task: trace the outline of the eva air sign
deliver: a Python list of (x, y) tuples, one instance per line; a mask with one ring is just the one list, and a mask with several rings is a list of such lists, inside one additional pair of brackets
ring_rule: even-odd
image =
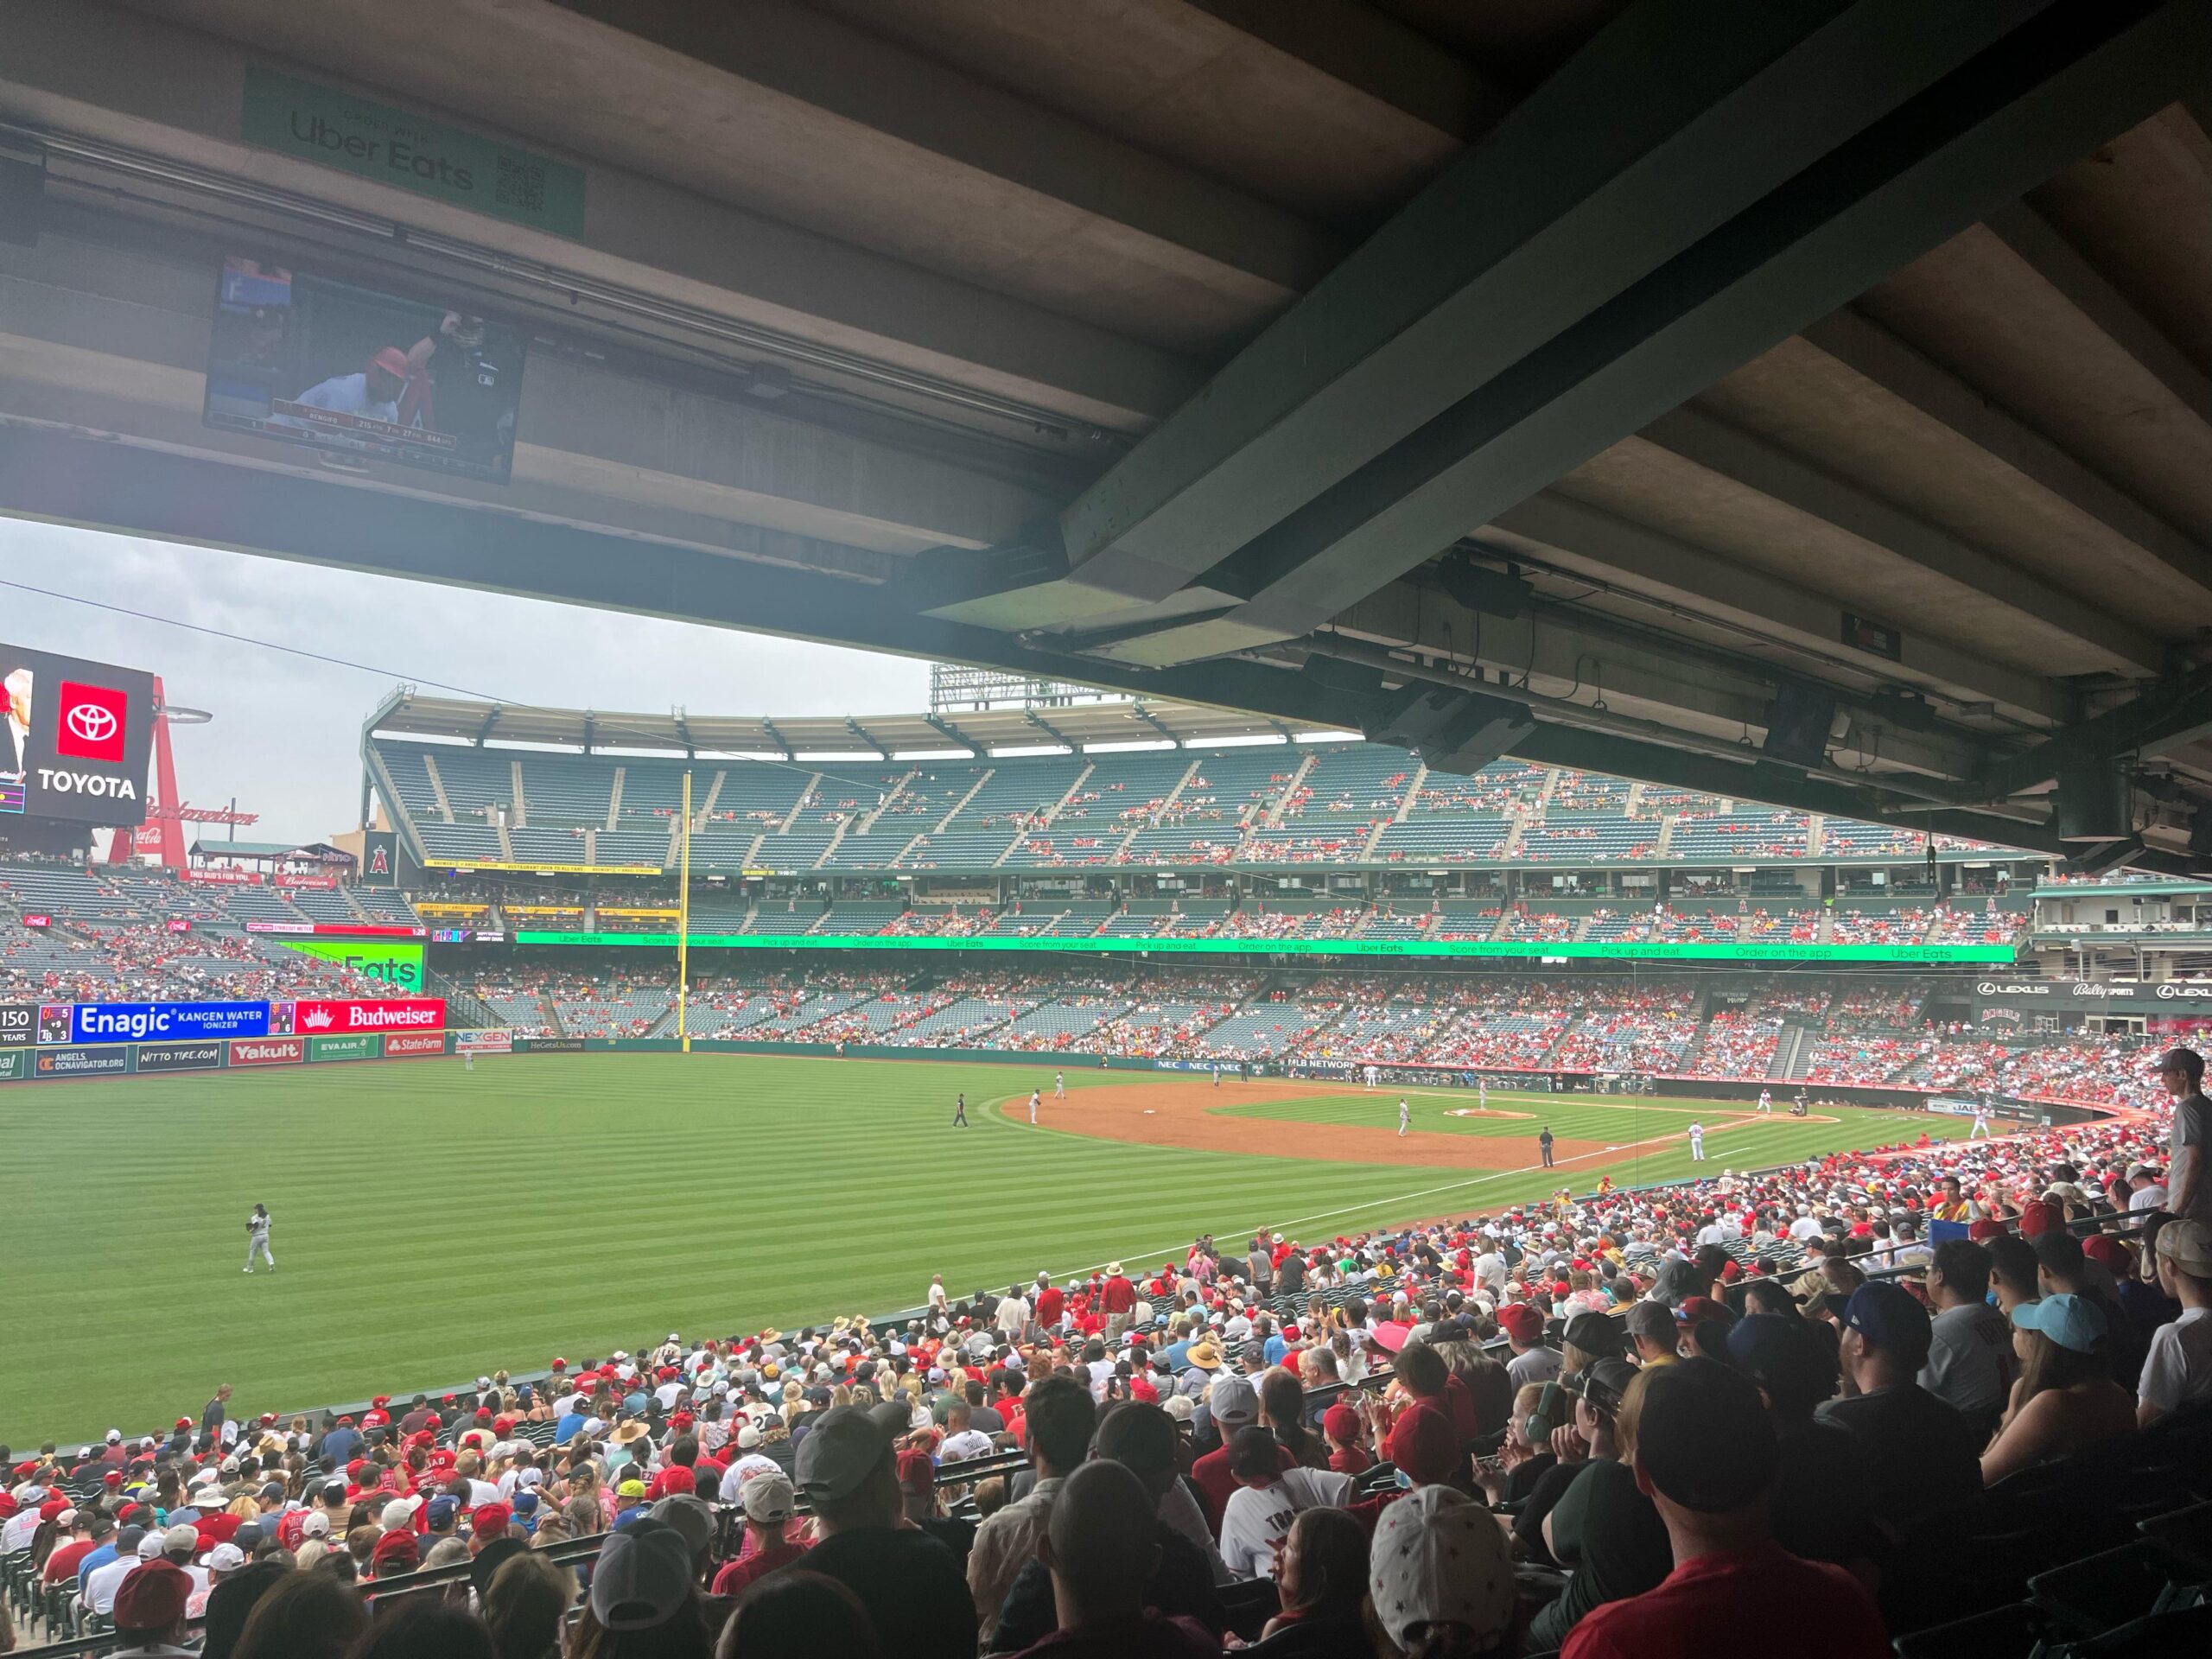
[(381, 1052), (381, 1037), (373, 1033), (311, 1038), (308, 1043), (308, 1058), (313, 1062), (357, 1060), (378, 1058)]

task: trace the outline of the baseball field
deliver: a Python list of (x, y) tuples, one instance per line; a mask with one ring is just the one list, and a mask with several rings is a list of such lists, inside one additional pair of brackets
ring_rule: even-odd
[[(1410, 1133), (1398, 1135), (1397, 1090), (1340, 1084), (1211, 1083), (1203, 1075), (1069, 1070), (1067, 1102), (1052, 1099), (1052, 1063), (877, 1062), (703, 1053), (541, 1056), (347, 1066), (13, 1088), (0, 1093), (7, 1198), (0, 1214), (0, 1295), (13, 1350), (0, 1374), (0, 1442), (16, 1446), (162, 1427), (231, 1382), (237, 1409), (287, 1411), (454, 1384), (499, 1365), (520, 1370), (656, 1343), (915, 1306), (938, 1271), (956, 1297), (1037, 1273), (1166, 1260), (1202, 1230), (1232, 1238), (1270, 1224), (1308, 1241), (1383, 1223), (1484, 1211), (1558, 1190), (1654, 1181), (1689, 1173), (1688, 1123), (1703, 1122), (1709, 1171), (1784, 1164), (1827, 1151), (1964, 1131), (1952, 1119), (1872, 1110), (1753, 1120), (1742, 1104), (1492, 1092), (1484, 1116), (1466, 1091), (1409, 1091)], [(276, 1270), (244, 1274), (246, 1215), (257, 1201), (270, 1209)], [(1537, 1168), (1536, 1134), (1550, 1127), (1559, 1168)], [(955, 1096), (966, 1094), (970, 1128), (951, 1128)], [(1033, 1128), (1026, 1103), (1033, 1086), (1046, 1096)]]

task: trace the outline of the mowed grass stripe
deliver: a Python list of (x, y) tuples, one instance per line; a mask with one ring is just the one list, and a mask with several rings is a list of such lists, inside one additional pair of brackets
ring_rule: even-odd
[[(1451, 1171), (1140, 1147), (1003, 1119), (993, 1108), (1051, 1087), (1052, 1066), (706, 1055), (558, 1056), (326, 1066), (0, 1090), (10, 1198), (0, 1221), (9, 1324), (19, 1351), (47, 1357), (0, 1370), (0, 1442), (150, 1428), (197, 1408), (218, 1381), (238, 1385), (241, 1406), (283, 1409), (451, 1381), (499, 1364), (527, 1366), (656, 1341), (670, 1329), (715, 1334), (914, 1304), (936, 1270), (957, 1293), (1109, 1259), (1164, 1257), (1192, 1235), (1349, 1210), (1313, 1234), (1536, 1197), (1556, 1183), (1543, 1173), (1456, 1182)], [(244, 1276), (245, 1214), (257, 1199), (273, 1210), (278, 1273)], [(1069, 1071), (1077, 1132), (1083, 1089), (1152, 1081), (1144, 1073)], [(965, 1092), (971, 1128), (950, 1128), (954, 1096)]]

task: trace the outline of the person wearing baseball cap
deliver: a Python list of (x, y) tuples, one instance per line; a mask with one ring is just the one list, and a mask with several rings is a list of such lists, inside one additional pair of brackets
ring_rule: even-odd
[[(893, 1437), (863, 1409), (844, 1405), (822, 1412), (801, 1444), (795, 1459), (797, 1483), (813, 1507), (819, 1541), (809, 1553), (805, 1567), (839, 1580), (857, 1597), (879, 1630), (909, 1633), (901, 1648), (909, 1659), (972, 1659), (976, 1635), (976, 1606), (952, 1554), (941, 1542), (919, 1529), (901, 1529), (902, 1505)], [(1088, 1403), (1089, 1390), (1071, 1383)]]
[(2139, 1382), (2139, 1421), (2145, 1427), (2184, 1405), (2212, 1400), (2212, 1229), (2196, 1220), (2167, 1222), (2158, 1232), (2151, 1256), (2159, 1287), (2183, 1306), (2180, 1316), (2153, 1332)]
[(1560, 1353), (1542, 1343), (1544, 1317), (1533, 1305), (1516, 1301), (1499, 1307), (1496, 1321), (1509, 1339), (1512, 1357), (1507, 1363), (1508, 1375), (1516, 1390), (1531, 1382), (1553, 1381), (1560, 1372)]
[(1876, 1514), (1894, 1528), (1978, 1494), (1982, 1486), (1978, 1441), (1964, 1417), (1921, 1387), (1917, 1379), (1931, 1349), (1931, 1320), (1923, 1304), (1897, 1284), (1871, 1281), (1853, 1292), (1840, 1314), (1840, 1358), (1844, 1373), (1853, 1382), (1857, 1393), (1821, 1404), (1815, 1420), (1849, 1432), (1874, 1488)]
[(706, 1651), (711, 1641), (692, 1570), (692, 1557), (683, 1535), (671, 1525), (648, 1518), (608, 1536), (594, 1565), (585, 1624), (598, 1628), (580, 1632), (579, 1650), (593, 1651), (599, 1632), (663, 1631), (669, 1652)]
[(181, 1646), (188, 1605), (195, 1587), (192, 1579), (184, 1570), (166, 1558), (157, 1558), (132, 1571), (117, 1590), (111, 1614), (118, 1637), (125, 1638), (124, 1645), (112, 1651), (132, 1659), (154, 1659), (157, 1656), (188, 1655), (191, 1650)]
[[(806, 1553), (806, 1543), (788, 1539), (785, 1533), (795, 1510), (795, 1491), (789, 1478), (779, 1472), (757, 1474), (744, 1483), (740, 1495), (746, 1536), (752, 1549), (724, 1565), (713, 1581), (711, 1594), (717, 1599), (741, 1595), (753, 1581), (798, 1560)], [(927, 1463), (926, 1453), (918, 1454)]]
[(1149, 1595), (1159, 1556), (1156, 1496), (1131, 1468), (1113, 1460), (1096, 1459), (1084, 1464), (1068, 1477), (1039, 1546), (1039, 1558), (1048, 1573), (1058, 1628), (1024, 1652), (1077, 1659), (1139, 1654), (1151, 1659), (1215, 1659), (1220, 1651), (1219, 1637), (1194, 1621), (1155, 1611)]
[[(1194, 1461), (1191, 1478), (1199, 1494), (1210, 1529), (1217, 1535), (1224, 1510), (1237, 1483), (1229, 1470), (1228, 1444), (1236, 1431), (1256, 1423), (1259, 1411), (1258, 1393), (1249, 1378), (1232, 1374), (1214, 1380), (1205, 1396), (1205, 1409), (1222, 1443)], [(1280, 1462), (1286, 1470), (1297, 1461), (1287, 1447), (1281, 1450)]]
[(1638, 1489), (1654, 1506), (1669, 1539), (1671, 1569), (1656, 1586), (1594, 1609), (1566, 1641), (1562, 1659), (1704, 1659), (1719, 1630), (1788, 1630), (1794, 1650), (1820, 1659), (1873, 1659), (1888, 1652), (1886, 1634), (1871, 1595), (1841, 1567), (1802, 1560), (1772, 1541), (1767, 1516), (1778, 1464), (1777, 1444), (1752, 1382), (1725, 1364), (1700, 1357), (1658, 1369), (1638, 1382), (1631, 1471)]
[(1441, 1651), (1473, 1654), (1504, 1649), (1513, 1632), (1518, 1590), (1502, 1531), (1490, 1513), (1452, 1487), (1424, 1486), (1387, 1508), (1377, 1522), (1370, 1548), (1368, 1590), (1376, 1620), (1399, 1651), (1414, 1651), (1433, 1643)]
[(2016, 1471), (2123, 1436), (2137, 1427), (2136, 1402), (2112, 1376), (2112, 1322), (2100, 1303), (2085, 1295), (2058, 1293), (2012, 1309), (2013, 1349), (2020, 1362), (2020, 1375), (2005, 1426), (1980, 1459), (1984, 1484), (1992, 1484)]
[[(395, 346), (386, 346), (369, 354), (360, 372), (332, 376), (302, 391), (289, 402), (301, 406), (351, 415), (397, 425), (399, 397), (419, 368), (406, 352)], [(320, 430), (315, 422), (280, 412), (271, 416), (271, 423)]]

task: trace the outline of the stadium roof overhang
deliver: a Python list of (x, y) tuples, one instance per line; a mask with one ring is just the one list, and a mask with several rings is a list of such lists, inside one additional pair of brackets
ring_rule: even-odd
[(1269, 719), (1211, 706), (1147, 700), (1104, 700), (1055, 705), (1039, 718), (1021, 708), (850, 716), (733, 716), (568, 710), (433, 697), (404, 686), (389, 696), (366, 722), (371, 734), (461, 741), (671, 755), (911, 754), (961, 750), (977, 754), (1052, 747), (1190, 745), (1283, 738), (1283, 727)]
[[(946, 0), (747, 7), (742, 23), (670, 0), (450, 0), (435, 16), (240, 0), (92, 1), (0, 13), (0, 120), (43, 168), (35, 247), (0, 248), (0, 511), (982, 664), (1376, 735), (1463, 770), (1498, 752), (2109, 861), (2196, 868), (2212, 853), (2212, 10), (2194, 0), (2025, 0), (1979, 6), (1584, 0), (1547, 8), (1148, 0), (1101, 14)], [(378, 281), (464, 289), (537, 329), (511, 486), (308, 464), (198, 423), (213, 261), (240, 244)], [(485, 129), (580, 168), (588, 205), (579, 233), (556, 237), (246, 143), (238, 107), (246, 68), (270, 65)]]

